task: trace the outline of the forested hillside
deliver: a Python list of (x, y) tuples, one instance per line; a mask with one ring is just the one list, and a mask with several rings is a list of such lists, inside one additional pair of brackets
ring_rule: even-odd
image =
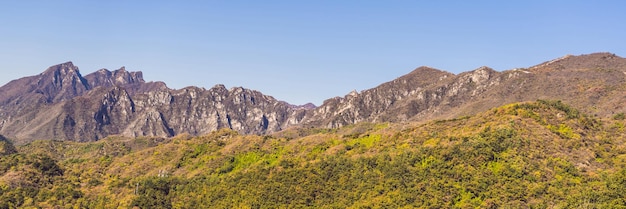
[(361, 123), (336, 129), (294, 128), (264, 136), (240, 135), (235, 131), (224, 129), (202, 136), (179, 135), (172, 138), (137, 138), (109, 137), (95, 142), (83, 143), (46, 140), (15, 147), (7, 140), (0, 140), (0, 208), (54, 207), (71, 208), (196, 208), (200, 206), (214, 208), (490, 208), (626, 208), (626, 139), (624, 114), (617, 114), (610, 118), (599, 118), (583, 114), (561, 102), (540, 100), (535, 102), (509, 104), (476, 115), (421, 123)]

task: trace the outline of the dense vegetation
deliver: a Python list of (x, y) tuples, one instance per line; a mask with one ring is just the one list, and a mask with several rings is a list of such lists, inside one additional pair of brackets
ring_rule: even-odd
[(416, 124), (359, 124), (337, 129), (293, 129), (269, 136), (242, 136), (231, 130), (221, 130), (205, 136), (195, 137), (184, 135), (169, 139), (151, 138), (128, 139), (113, 137), (91, 143), (40, 141), (14, 148), (5, 140), (0, 140), (2, 147), (0, 161), (0, 208), (28, 207), (103, 208), (196, 208), (200, 207), (225, 208), (468, 208), (626, 208), (626, 145), (623, 114), (605, 119), (588, 116), (559, 102), (538, 101), (508, 105), (474, 116)]

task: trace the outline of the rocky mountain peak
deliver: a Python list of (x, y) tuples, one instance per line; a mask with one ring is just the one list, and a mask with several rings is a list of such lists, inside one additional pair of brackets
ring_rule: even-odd
[(626, 59), (610, 53), (596, 53), (587, 55), (561, 57), (532, 67), (500, 72), (485, 66), (458, 75), (426, 66), (419, 67), (407, 74), (372, 88), (325, 100), (320, 107), (310, 104), (299, 106), (289, 104), (257, 91), (238, 87), (227, 88), (220, 84), (208, 89), (192, 86), (177, 90), (167, 88), (163, 82), (145, 82), (141, 72), (129, 72), (123, 67), (113, 72), (103, 68), (82, 78), (77, 68), (70, 62), (49, 67), (44, 73), (15, 80), (0, 88), (0, 133), (23, 144), (36, 139), (97, 140), (111, 135), (168, 137), (183, 133), (195, 135), (204, 134), (223, 128), (229, 128), (245, 134), (266, 134), (297, 126), (332, 128), (362, 122), (392, 122), (419, 121), (463, 116), (513, 102), (547, 99), (560, 100), (597, 115), (610, 115), (620, 112), (626, 112)]
[(487, 80), (493, 76), (491, 75), (498, 73), (498, 72), (491, 68), (486, 66), (482, 66), (472, 71), (465, 73), (463, 73), (459, 75), (460, 77), (467, 76), (469, 80), (468, 79), (469, 82), (480, 83)]
[(232, 87), (228, 90), (230, 94), (231, 93), (241, 93), (245, 91), (246, 91), (246, 89), (242, 87)]
[(292, 108), (297, 109), (311, 110), (317, 108), (317, 106), (315, 104), (311, 103), (307, 103), (303, 105), (291, 105)]
[(346, 97), (354, 97), (358, 96), (359, 93), (355, 90), (353, 90), (348, 94), (347, 93)]
[(454, 74), (448, 72), (431, 67), (425, 66), (420, 66), (407, 74), (400, 77), (399, 78), (399, 79), (406, 78), (416, 78), (429, 77), (433, 75), (447, 74), (452, 75)]
[(210, 89), (224, 91), (228, 91), (225, 85), (221, 84), (217, 84), (215, 85)]
[(69, 61), (67, 62), (51, 66), (44, 71), (41, 75), (59, 72), (60, 73), (65, 73), (78, 72), (78, 67), (73, 64), (73, 62)]
[(39, 84), (50, 83), (56, 86), (60, 87), (66, 82), (78, 78), (78, 79), (82, 78), (78, 69), (78, 67), (74, 66), (72, 62), (64, 63), (52, 66), (47, 69), (42, 73), (40, 75), (41, 78)]
[(419, 112), (418, 110), (412, 111), (400, 117), (392, 118), (387, 116), (389, 112), (398, 112), (406, 110), (396, 110), (401, 108), (405, 109), (412, 108), (418, 104), (406, 104), (406, 101), (416, 97), (420, 98), (420, 102), (424, 102), (428, 103), (434, 101), (433, 96), (435, 92), (424, 92), (428, 89), (438, 85), (443, 81), (454, 77), (454, 74), (426, 66), (422, 66), (417, 68), (409, 73), (391, 81), (382, 84), (376, 87), (359, 92), (353, 91), (342, 97), (337, 97), (326, 100), (322, 105), (310, 111), (303, 120), (304, 122), (325, 127), (333, 128), (365, 121), (394, 121), (403, 120), (411, 117)]
[(428, 66), (420, 66), (418, 67), (412, 71), (407, 74), (418, 73), (426, 73), (430, 71), (443, 71), (436, 68)]
[(39, 76), (36, 82), (36, 88), (35, 92), (38, 93), (43, 94), (46, 100), (50, 103), (65, 100), (82, 94), (91, 88), (88, 82), (82, 76), (79, 71), (78, 67), (74, 66), (72, 62), (61, 63), (50, 67)]
[(133, 72), (126, 71), (125, 67), (121, 67), (121, 68), (112, 72), (106, 69), (102, 69), (98, 71), (85, 76), (85, 78), (91, 86), (103, 86), (107, 87), (116, 86), (121, 86), (138, 83), (146, 83), (143, 79), (143, 75), (141, 71)]
[(496, 72), (495, 70), (487, 66), (482, 66), (473, 71), (479, 71), (492, 72)]
[(597, 53), (578, 55), (576, 56), (572, 55), (568, 55), (548, 61), (532, 67), (529, 69), (536, 71), (555, 71), (568, 70), (593, 69), (613, 69), (622, 68), (626, 67), (626, 59), (625, 59), (612, 53), (602, 52), (601, 53)]
[[(409, 73), (398, 78), (390, 82), (393, 83), (402, 83), (412, 85), (422, 85), (419, 83), (434, 83), (441, 80), (454, 76), (454, 74), (449, 72), (426, 66), (422, 66), (415, 69)], [(384, 84), (380, 86), (384, 86)]]
[(35, 105), (41, 103), (50, 103), (66, 99), (70, 97), (72, 93), (82, 93), (89, 89), (88, 83), (83, 80), (76, 66), (71, 62), (67, 62), (61, 64), (55, 65), (48, 68), (43, 72), (38, 75), (26, 77), (14, 80), (1, 87), (0, 88), (0, 104), (2, 104), (2, 109), (9, 109), (13, 106), (22, 104), (27, 105)]
[(121, 68), (113, 72), (115, 76), (116, 81), (121, 84), (137, 83), (141, 83), (145, 82), (143, 79), (143, 74), (141, 71), (129, 72), (125, 70), (125, 67), (121, 67)]

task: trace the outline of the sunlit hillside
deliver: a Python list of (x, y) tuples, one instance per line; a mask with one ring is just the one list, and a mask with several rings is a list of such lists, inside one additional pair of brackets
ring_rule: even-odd
[(626, 139), (624, 114), (617, 114), (611, 118), (601, 118), (585, 115), (561, 102), (541, 101), (510, 104), (478, 114), (449, 120), (440, 120), (414, 124), (410, 123), (362, 123), (337, 129), (294, 128), (266, 136), (244, 135), (225, 129), (203, 136), (180, 135), (172, 138), (134, 138), (112, 137), (89, 143), (50, 141), (37, 141), (15, 148), (5, 139), (0, 142), (0, 208), (56, 207), (67, 208), (196, 208), (512, 208), (626, 208)]

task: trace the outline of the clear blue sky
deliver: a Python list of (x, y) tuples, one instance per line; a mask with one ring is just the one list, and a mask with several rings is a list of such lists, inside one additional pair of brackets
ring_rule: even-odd
[(370, 88), (403, 75), (422, 65), (433, 67), (455, 73), (472, 70), (484, 65), (500, 71), (520, 67), (527, 67), (568, 54), (584, 54), (609, 51), (626, 57), (626, 1), (495, 1), (394, 1), (317, 1), (109, 1), (23, 0), (25, 1), (0, 1), (0, 85), (14, 79), (40, 73), (49, 66), (72, 60), (84, 75), (102, 68), (114, 70), (122, 66), (131, 71), (143, 71), (145, 80), (164, 81), (173, 89), (193, 85), (209, 88), (217, 84), (224, 84), (229, 87), (241, 86), (256, 90), (294, 104), (310, 102), (320, 105), (324, 99)]

